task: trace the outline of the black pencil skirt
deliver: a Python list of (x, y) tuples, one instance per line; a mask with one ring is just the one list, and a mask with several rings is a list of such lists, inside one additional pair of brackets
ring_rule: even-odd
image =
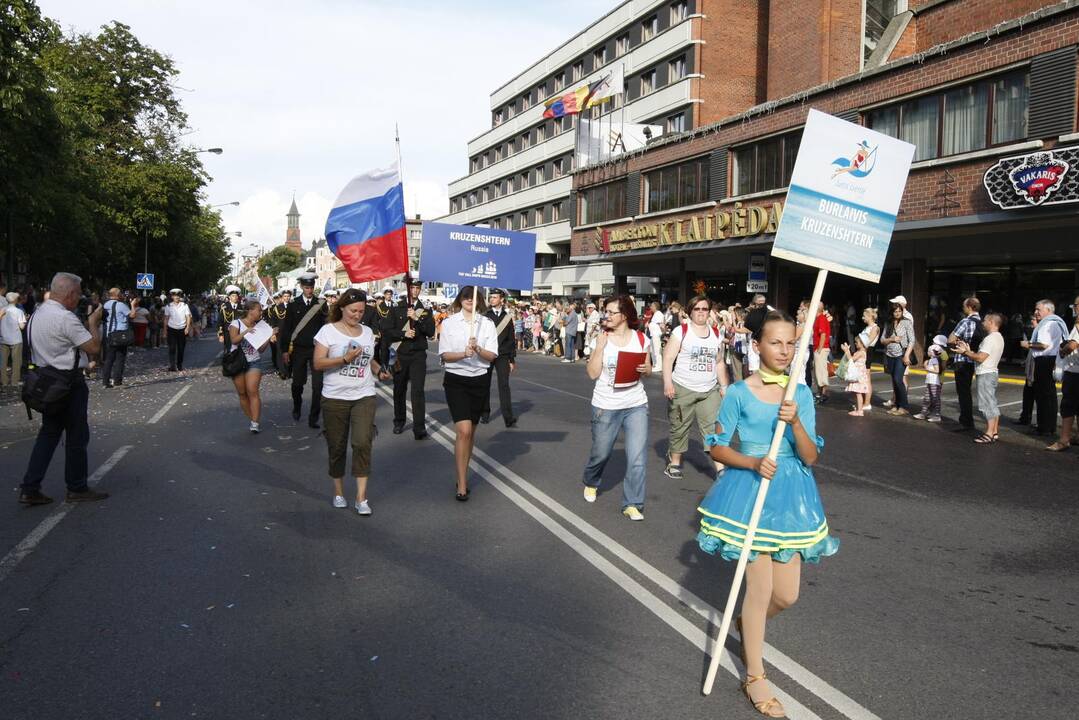
[(454, 423), (469, 420), (474, 424), (478, 424), (481, 414), (489, 399), (490, 388), (488, 379), (486, 374), (474, 377), (460, 375), (447, 371), (444, 374), (443, 384), (449, 409)]

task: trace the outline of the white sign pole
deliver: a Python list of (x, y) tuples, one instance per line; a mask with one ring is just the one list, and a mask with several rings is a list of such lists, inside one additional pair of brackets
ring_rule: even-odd
[[(705, 696), (709, 695), (712, 689), (727, 635), (729, 631), (734, 611), (765, 500), (770, 484), (770, 480), (762, 478), (750, 519), (745, 539), (724, 611), (720, 628), (713, 646), (708, 670), (702, 691)], [(818, 273), (802, 334), (799, 340), (795, 358), (790, 370), (790, 377), (784, 397), (784, 402), (793, 401), (798, 384), (798, 378), (803, 377), (812, 331), (812, 324), (820, 304), (828, 271), (821, 268)], [(778, 421), (767, 456), (770, 460), (775, 461), (788, 423)]]

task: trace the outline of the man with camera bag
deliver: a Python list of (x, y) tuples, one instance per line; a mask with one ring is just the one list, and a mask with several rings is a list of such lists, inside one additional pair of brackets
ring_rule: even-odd
[(41, 493), (41, 484), (61, 436), (65, 435), (65, 482), (67, 486), (66, 500), (70, 502), (103, 500), (109, 494), (89, 488), (87, 447), (89, 442), (88, 409), (89, 392), (79, 366), (100, 350), (102, 310), (100, 306), (88, 317), (89, 330), (83, 326), (74, 312), (81, 296), (81, 277), (62, 272), (55, 275), (51, 283), (50, 297), (35, 310), (27, 329), (32, 366), (24, 384), (23, 397), (29, 403), (36, 386), (50, 383), (56, 388), (67, 388), (66, 393), (54, 393), (51, 402), (43, 410), (42, 422), (20, 489), (19, 502), (28, 505), (48, 504), (53, 500)]

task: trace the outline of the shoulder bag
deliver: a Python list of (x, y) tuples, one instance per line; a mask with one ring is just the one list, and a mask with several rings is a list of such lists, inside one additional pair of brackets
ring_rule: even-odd
[[(222, 372), (225, 377), (234, 377), (246, 371), (249, 367), (249, 363), (242, 348), (243, 339), (229, 351), (222, 356)], [(227, 329), (233, 327), (231, 322)]]
[(116, 307), (119, 301), (113, 301), (109, 314), (108, 330), (106, 336), (107, 343), (110, 347), (117, 348), (122, 348), (127, 347), (133, 343), (134, 339), (133, 331), (129, 328), (124, 330), (114, 330), (118, 321), (117, 318)]
[(74, 361), (72, 370), (62, 370), (33, 364), (32, 327), (33, 317), (27, 325), (27, 343), (31, 359), (27, 373), (23, 375), (23, 383), (21, 398), (27, 408), (28, 416), (31, 410), (44, 414), (54, 414), (62, 411), (66, 408), (72, 388), (77, 379), (79, 351), (78, 347), (74, 347)]

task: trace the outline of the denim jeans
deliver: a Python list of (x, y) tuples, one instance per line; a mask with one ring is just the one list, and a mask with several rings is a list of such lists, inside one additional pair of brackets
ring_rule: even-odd
[(571, 334), (567, 332), (565, 343), (565, 350), (563, 359), (574, 360), (576, 359), (575, 355), (575, 348), (576, 334)]
[(65, 480), (68, 490), (83, 491), (87, 488), (88, 468), (87, 450), (90, 434), (87, 417), (89, 392), (85, 381), (77, 380), (72, 386), (67, 407), (59, 412), (42, 415), (41, 427), (31, 453), (29, 464), (21, 484), (23, 491), (39, 491), (45, 475), (61, 436), (65, 434)]
[(648, 422), (648, 404), (619, 410), (604, 410), (592, 406), (592, 446), (590, 456), (583, 475), (584, 484), (598, 489), (604, 468), (611, 456), (619, 431), (624, 429), (624, 441), (627, 468), (623, 484), (623, 509), (631, 505), (643, 510), (645, 494), (646, 453)]
[(886, 369), (891, 378), (893, 389), (895, 395), (894, 408), (908, 409), (908, 403), (907, 390), (903, 380), (906, 367), (901, 356), (899, 357), (885, 357), (885, 363)]

